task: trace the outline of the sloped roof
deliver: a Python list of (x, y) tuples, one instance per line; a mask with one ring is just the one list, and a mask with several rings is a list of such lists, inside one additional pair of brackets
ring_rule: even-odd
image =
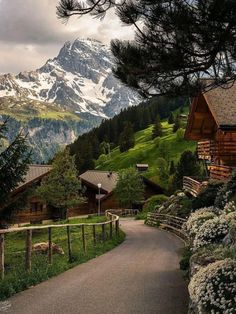
[(112, 192), (115, 188), (118, 180), (118, 175), (116, 172), (102, 171), (92, 170), (88, 170), (79, 176), (80, 179), (83, 180), (92, 185), (96, 188), (98, 183), (101, 183), (101, 189), (107, 192), (108, 193)]
[(222, 127), (226, 126), (227, 127), (236, 127), (236, 85), (235, 83), (232, 87), (228, 88), (217, 87), (209, 91), (204, 94), (204, 97), (215, 120), (218, 125), (218, 126)]
[(28, 183), (33, 182), (47, 174), (53, 168), (49, 165), (44, 165), (30, 164), (29, 167), (28, 171), (25, 177), (23, 182), (20, 183), (16, 189), (17, 190), (25, 185), (30, 184)]

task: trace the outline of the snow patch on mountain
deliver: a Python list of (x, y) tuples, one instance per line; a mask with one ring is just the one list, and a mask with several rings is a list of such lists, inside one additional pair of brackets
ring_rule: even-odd
[(122, 109), (139, 103), (141, 99), (137, 93), (127, 87), (123, 86), (112, 74), (113, 60), (110, 52), (107, 46), (98, 41), (89, 39), (78, 39), (71, 43), (67, 41), (60, 51), (57, 57), (48, 60), (45, 65), (35, 71), (22, 72), (17, 75), (7, 74), (0, 76), (0, 97), (12, 96), (18, 98), (27, 98), (48, 103), (55, 103), (67, 110), (78, 113), (84, 113), (103, 118), (111, 117), (118, 113)]

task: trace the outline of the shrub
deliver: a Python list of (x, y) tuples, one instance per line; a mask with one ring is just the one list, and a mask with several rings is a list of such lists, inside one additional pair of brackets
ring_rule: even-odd
[(192, 208), (192, 200), (190, 198), (186, 197), (182, 198), (179, 202), (180, 206), (177, 211), (177, 216), (184, 218), (188, 217), (191, 212)]
[(206, 188), (206, 189), (201, 192), (193, 201), (192, 206), (193, 210), (199, 209), (199, 208), (212, 206), (215, 204), (215, 200), (218, 192), (221, 187), (222, 187), (223, 183), (219, 182), (210, 182)]
[(231, 201), (231, 202), (226, 203), (223, 209), (223, 212), (226, 214), (232, 213), (236, 213), (236, 207), (235, 202)]
[(165, 195), (161, 194), (159, 195), (155, 195), (151, 197), (146, 201), (144, 206), (143, 211), (147, 212), (151, 212), (155, 210), (157, 206), (163, 204), (166, 200), (167, 202), (168, 197)]
[(193, 213), (192, 213), (184, 226), (185, 230), (187, 231), (190, 236), (190, 237), (194, 237), (199, 230), (199, 229), (207, 220), (212, 219), (217, 216), (213, 212), (213, 207), (206, 207), (201, 209), (200, 209)]
[(189, 269), (190, 263), (191, 254), (192, 254), (190, 247), (185, 247), (183, 251), (182, 257), (180, 261), (180, 269), (183, 270), (187, 271)]
[(215, 205), (219, 208), (223, 208), (227, 202), (229, 202), (232, 195), (236, 193), (236, 173), (235, 171), (232, 175), (230, 180), (222, 186), (217, 195), (215, 201)]
[(101, 154), (98, 159), (97, 162), (98, 165), (107, 161), (107, 155), (103, 154)]
[(236, 292), (236, 261), (230, 259), (226, 259), (222, 261), (218, 261), (200, 269), (192, 278), (189, 285), (189, 289), (190, 297), (192, 301), (197, 307), (199, 313), (235, 313), (236, 304), (236, 300), (235, 296)]
[(196, 234), (193, 244), (195, 250), (196, 249), (205, 245), (213, 243), (221, 243), (222, 241), (229, 231), (230, 224), (230, 220), (223, 217), (215, 217), (215, 218), (205, 221), (201, 226)]
[(182, 141), (184, 137), (185, 130), (183, 128), (179, 128), (176, 133), (176, 134), (177, 141)]

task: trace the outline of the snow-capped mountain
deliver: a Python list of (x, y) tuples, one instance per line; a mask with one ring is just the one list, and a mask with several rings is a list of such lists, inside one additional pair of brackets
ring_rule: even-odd
[(108, 47), (97, 41), (89, 39), (84, 40), (78, 39), (72, 43), (66, 42), (56, 58), (48, 60), (45, 65), (35, 71), (22, 72), (17, 75), (7, 74), (0, 76), (0, 100), (7, 97), (24, 100), (24, 104), (28, 101), (34, 100), (38, 102), (46, 103), (56, 105), (59, 110), (68, 111), (81, 117), (99, 117), (104, 118), (111, 117), (120, 112), (122, 108), (138, 104), (140, 98), (138, 94), (129, 88), (124, 86), (116, 79), (112, 73), (113, 60)]

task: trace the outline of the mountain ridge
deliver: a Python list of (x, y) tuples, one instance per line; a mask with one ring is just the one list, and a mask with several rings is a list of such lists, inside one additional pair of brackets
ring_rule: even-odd
[(73, 43), (67, 41), (60, 51), (57, 57), (50, 59), (41, 67), (33, 71), (24, 71), (16, 75), (12, 74), (8, 74), (0, 75), (0, 98), (5, 97), (13, 97), (33, 100), (51, 103), (55, 103), (57, 106), (76, 114), (81, 114), (86, 113), (95, 116), (105, 118), (111, 117), (120, 112), (121, 109), (137, 104), (142, 98), (136, 92), (121, 84), (114, 76), (112, 72), (113, 61), (109, 48), (98, 41), (89, 39), (85, 40), (76, 39)]
[[(67, 145), (76, 139), (78, 135), (88, 131), (93, 127), (98, 125), (104, 119), (110, 118), (117, 114), (123, 109), (138, 104), (142, 99), (136, 92), (121, 84), (112, 74), (113, 58), (107, 46), (98, 41), (90, 39), (77, 39), (73, 42), (66, 42), (60, 50), (56, 57), (48, 60), (43, 66), (33, 71), (24, 71), (17, 74), (6, 74), (0, 75), (0, 121), (9, 116), (13, 119), (9, 122), (12, 134), (8, 134), (8, 140), (22, 128), (29, 137), (29, 142), (34, 152), (33, 162), (47, 162), (60, 147)], [(45, 140), (45, 148), (43, 145)]]

